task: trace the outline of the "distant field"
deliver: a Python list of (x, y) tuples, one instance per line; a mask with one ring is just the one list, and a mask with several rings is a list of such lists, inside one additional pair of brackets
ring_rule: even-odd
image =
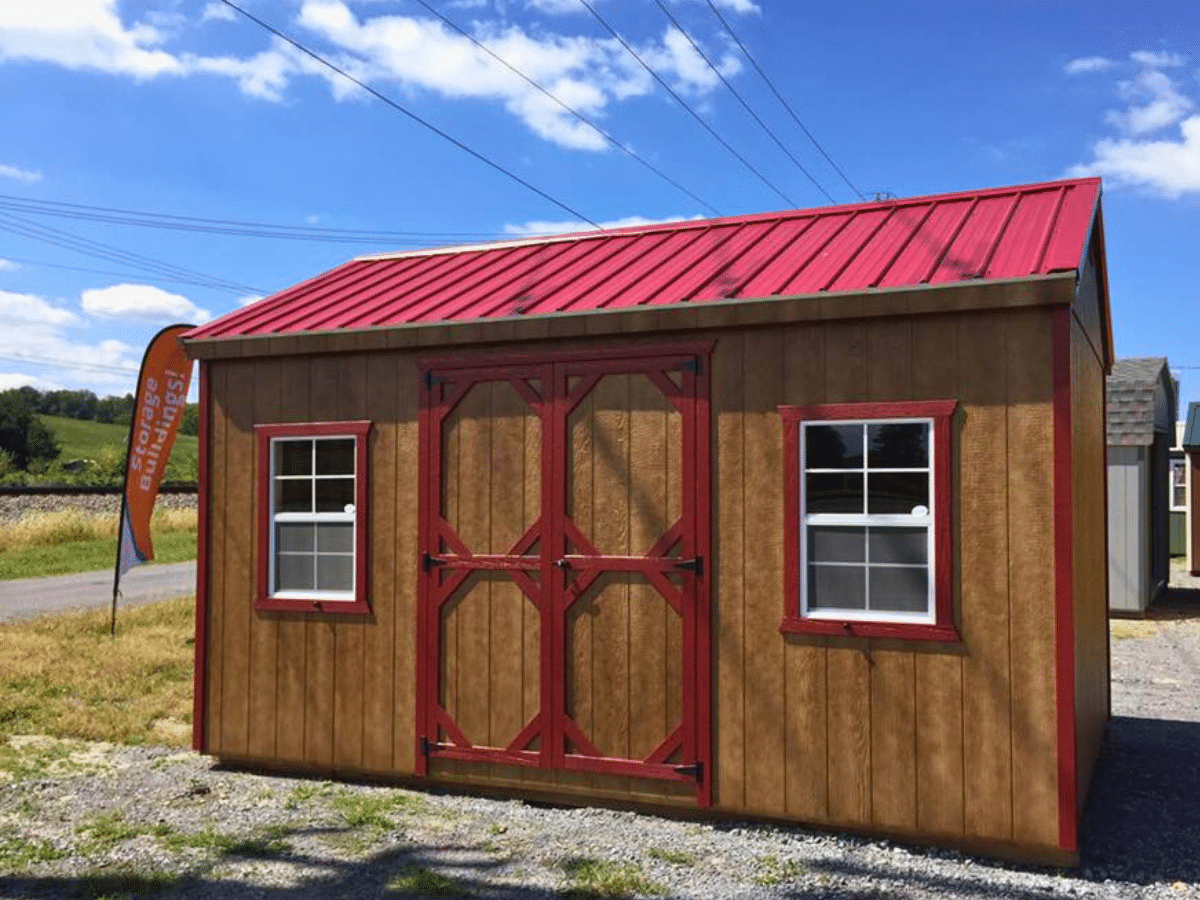
[[(123, 426), (70, 418), (42, 415), (41, 419), (57, 440), (62, 450), (60, 461), (79, 459), (97, 459), (104, 450), (114, 451), (118, 454), (124, 454), (127, 444), (127, 429)], [(191, 469), (198, 456), (198, 442), (195, 436), (179, 435), (172, 453), (172, 462), (186, 470)]]

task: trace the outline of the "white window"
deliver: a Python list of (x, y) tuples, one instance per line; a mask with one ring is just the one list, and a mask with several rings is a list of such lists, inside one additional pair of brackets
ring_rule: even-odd
[(366, 422), (258, 426), (260, 479), (260, 528), (259, 601), (261, 608), (329, 612), (367, 612), (364, 586), (365, 567), (366, 438), (370, 425)]
[(802, 459), (802, 614), (810, 617), (933, 622), (933, 538), (932, 419), (899, 419), (862, 422), (823, 421), (803, 424)]
[(1170, 487), (1171, 493), (1170, 508), (1174, 511), (1186, 511), (1187, 497), (1187, 460), (1182, 457), (1172, 457), (1170, 461)]

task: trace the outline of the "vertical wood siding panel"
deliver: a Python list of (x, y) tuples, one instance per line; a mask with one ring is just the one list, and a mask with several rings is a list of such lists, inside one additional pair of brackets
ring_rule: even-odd
[(394, 732), (399, 724), (394, 713), (394, 693), (398, 679), (395, 670), (395, 623), (398, 588), (396, 574), (399, 553), (396, 522), (397, 488), (397, 404), (400, 387), (397, 378), (397, 356), (393, 353), (374, 353), (367, 358), (366, 389), (368, 413), (373, 422), (368, 454), (370, 503), (369, 518), (370, 577), (369, 596), (373, 617), (364, 626), (363, 733), (363, 767), (371, 771), (386, 772), (393, 769)]
[(1031, 448), (1054, 446), (1051, 324), (1049, 313), (1038, 312), (1008, 317), (1008, 383), (1011, 405), (1009, 419), (1009, 546), (1011, 687), (1013, 792), (1013, 838), (1021, 843), (1056, 845), (1058, 838), (1056, 747), (1057, 733), (1055, 675), (1054, 552), (1054, 482), (1053, 453), (1031, 453)]
[[(509, 384), (497, 382), (491, 386), (492, 441), (489, 468), (493, 476), (488, 517), (490, 525), (489, 543), (494, 553), (507, 554), (536, 518), (536, 511), (531, 519), (524, 508), (525, 419), (532, 413), (527, 404)], [(509, 578), (496, 578), (491, 582), (490, 641), (488, 660), (491, 701), (489, 706), (488, 745), (504, 747), (516, 736), (528, 720), (524, 715), (523, 676), (526, 670), (523, 658), (523, 626), (525, 607), (532, 605), (517, 584)]]
[(226, 616), (225, 555), (227, 511), (226, 504), (228, 405), (230, 401), (227, 384), (228, 362), (211, 362), (209, 392), (212, 411), (212, 423), (210, 432), (211, 452), (209, 471), (210, 510), (209, 525), (209, 631), (206, 716), (207, 722), (206, 742), (210, 751), (218, 755), (227, 751), (223, 741), (223, 687), (226, 647), (224, 637), (224, 625)]
[[(335, 625), (334, 730), (334, 763), (340, 766), (361, 768), (363, 761), (364, 685), (364, 630), (374, 626), (366, 617), (342, 617)], [(366, 356), (360, 354), (333, 357), (330, 364), (340, 391), (336, 418), (347, 421), (368, 419)], [(369, 478), (369, 472), (363, 472), (358, 477)]]
[[(682, 483), (683, 425), (682, 418), (673, 407), (669, 407), (664, 422), (666, 451), (664, 463), (665, 509), (665, 521), (668, 526), (678, 520), (682, 512), (684, 487)], [(665, 713), (669, 730), (683, 721), (682, 700), (682, 619), (672, 610), (664, 610), (665, 628), (666, 704)], [(711, 666), (710, 660), (702, 660), (700, 665)], [(710, 478), (709, 473), (702, 473), (699, 478)]]
[[(278, 672), (278, 618), (251, 613), (250, 645), (248, 751), (251, 756), (263, 759), (276, 758), (276, 696)], [(280, 421), (283, 385), (279, 359), (263, 359), (255, 362), (253, 379), (255, 404), (254, 424), (272, 424)], [(257, 523), (258, 506), (264, 501), (251, 491), (251, 514)], [(256, 473), (259, 465), (257, 440), (250, 468)], [(257, 559), (251, 559), (251, 571), (257, 579)], [(252, 543), (252, 557), (258, 554), (259, 540)], [(257, 593), (257, 584), (252, 584), (252, 595)]]
[(394, 669), (394, 735), (393, 764), (397, 773), (413, 773), (416, 721), (415, 685), (417, 660), (416, 645), (416, 624), (418, 568), (418, 482), (426, 474), (419, 471), (419, 379), (414, 355), (404, 353), (398, 360), (394, 393), (396, 404), (395, 544), (391, 551), (395, 556)]
[[(566, 425), (567, 455), (566, 515), (586, 535), (594, 534), (596, 513), (593, 458), (594, 421), (594, 394), (584, 397), (568, 418)], [(586, 736), (593, 734), (596, 726), (593, 664), (594, 616), (585, 611), (585, 603), (580, 600), (568, 614), (566, 623), (569, 645), (564, 658), (568, 667), (566, 691), (567, 713)], [(561, 785), (591, 787), (596, 781), (591, 775), (562, 772), (555, 779)], [(568, 550), (579, 551), (574, 546), (568, 546)]]
[[(911, 643), (872, 641), (870, 675), (872, 820), (877, 825), (905, 830), (915, 829), (917, 821), (916, 794), (916, 755), (915, 666)], [(867, 326), (869, 399), (882, 401), (912, 399), (912, 326), (909, 320), (898, 319), (873, 322)]]
[[(276, 745), (278, 757), (287, 761), (305, 761), (305, 736), (307, 732), (307, 620), (301, 615), (286, 615), (279, 618), (277, 648), (278, 678), (276, 692)], [(310, 404), (311, 364), (307, 358), (288, 358), (280, 361), (283, 390), (281, 401), (281, 421), (294, 423), (311, 421)]]
[[(787, 635), (785, 650), (785, 710), (786, 722), (784, 770), (788, 816), (807, 821), (825, 821), (828, 816), (827, 778), (826, 659), (828, 639), (814, 635)], [(824, 402), (826, 366), (824, 328), (817, 326), (792, 326), (784, 333), (784, 378), (783, 401), (791, 406)], [(795, 598), (787, 597), (784, 602), (793, 603)]]
[[(601, 576), (592, 590), (581, 613), (592, 616), (592, 688), (594, 725), (589, 736), (603, 754), (624, 758), (629, 756), (631, 692), (629, 660), (630, 636), (630, 581), (617, 576)], [(592, 435), (592, 460), (594, 483), (594, 517), (591, 539), (602, 554), (629, 555), (631, 511), (629, 484), (631, 453), (629, 402), (631, 375), (608, 375), (594, 389), (594, 429)], [(627, 779), (619, 779), (618, 784), (627, 785)]]
[[(916, 731), (917, 826), (923, 831), (938, 834), (961, 834), (964, 826), (963, 712), (962, 663), (959, 647), (932, 646), (921, 648), (914, 656)], [(913, 327), (913, 396), (934, 399), (958, 399), (960, 384), (958, 368), (958, 329), (954, 319), (947, 317), (915, 320)], [(957, 429), (952, 429), (953, 484), (955, 517), (951, 533), (955, 546), (955, 566), (961, 566), (960, 539), (964, 527), (961, 441)], [(962, 579), (954, 578), (955, 607), (961, 621)]]
[(778, 628), (782, 614), (783, 551), (782, 540), (782, 430), (777, 408), (782, 399), (784, 334), (778, 329), (750, 331), (745, 340), (743, 411), (744, 454), (742, 523), (745, 530), (742, 575), (744, 590), (744, 627), (745, 731), (748, 750), (746, 760), (746, 809), (758, 813), (781, 816), (785, 810), (784, 771), (784, 640)]
[[(630, 520), (629, 546), (632, 555), (644, 555), (667, 529), (667, 444), (679, 441), (680, 423), (677, 414), (668, 417), (663, 392), (643, 375), (630, 378), (630, 476), (628, 485)], [(645, 759), (678, 723), (667, 723), (667, 617), (679, 618), (655, 588), (639, 577), (631, 580), (629, 631), (630, 700), (628, 722), (631, 758)]]
[[(521, 719), (528, 722), (541, 708), (541, 660), (542, 646), (541, 611), (527, 601), (522, 607), (521, 622), (522, 643), (520, 650), (522, 658), (521, 697)], [(530, 409), (524, 421), (521, 496), (519, 507), (522, 511), (522, 519), (527, 522), (537, 521), (543, 514), (542, 490), (543, 464), (542, 457), (544, 421)], [(533, 385), (543, 397), (549, 397), (551, 385), (540, 381)], [(540, 750), (548, 740), (543, 729), (543, 737), (534, 746)], [(548, 585), (542, 584), (544, 602), (549, 604)], [(546, 549), (540, 541), (533, 552), (540, 555)], [(568, 676), (564, 672), (555, 674), (564, 679)]]
[[(834, 823), (867, 824), (871, 818), (871, 769), (870, 733), (871, 715), (870, 677), (868, 657), (870, 643), (865, 639), (830, 639), (827, 654), (827, 677), (828, 767), (827, 771), (830, 818)], [(826, 328), (826, 401), (831, 402), (852, 402), (865, 400), (868, 383), (866, 328), (860, 323), (832, 324)]]
[(238, 361), (229, 364), (226, 384), (230, 415), (226, 423), (225, 437), (227, 470), (225, 485), (225, 559), (224, 563), (225, 607), (224, 627), (225, 667), (222, 683), (223, 743), (228, 753), (243, 755), (248, 751), (250, 633), (254, 598), (251, 550), (256, 530), (254, 502), (254, 441), (252, 425), (254, 362)]
[(713, 408), (715, 444), (714, 551), (715, 592), (713, 608), (713, 632), (716, 664), (714, 721), (716, 730), (715, 763), (715, 803), (725, 810), (745, 810), (746, 751), (743, 666), (745, 657), (743, 561), (744, 553), (743, 490), (744, 467), (742, 382), (746, 340), (741, 332), (725, 332), (718, 338), (713, 354)]
[[(329, 617), (313, 617), (306, 622), (306, 680), (305, 759), (313, 764), (328, 766), (334, 762), (334, 700), (336, 689), (336, 623)], [(342, 386), (338, 384), (336, 369), (331, 368), (332, 356), (312, 359), (310, 370), (310, 415), (313, 421), (329, 421), (337, 418)]]
[[(957, 349), (965, 405), (960, 445), (961, 501), (960, 529), (962, 634), (966, 652), (963, 667), (964, 708), (965, 832), (971, 836), (1010, 839), (1012, 832), (1012, 787), (1009, 637), (1009, 491), (1023, 489), (1007, 475), (1010, 458), (1007, 404), (1011, 395), (1007, 386), (1009, 350), (1005, 315), (990, 315), (960, 319)], [(1012, 455), (1029, 452), (1029, 445), (1012, 447)]]

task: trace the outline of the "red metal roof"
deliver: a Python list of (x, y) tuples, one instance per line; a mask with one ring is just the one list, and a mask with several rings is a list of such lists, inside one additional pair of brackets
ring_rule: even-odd
[(362, 257), (193, 330), (187, 338), (208, 339), (547, 314), (651, 305), (869, 290), (954, 282), (1017, 278), (1079, 269), (1099, 203), (1100, 179), (1088, 178), (988, 190), (709, 220), (697, 220), (506, 242)]

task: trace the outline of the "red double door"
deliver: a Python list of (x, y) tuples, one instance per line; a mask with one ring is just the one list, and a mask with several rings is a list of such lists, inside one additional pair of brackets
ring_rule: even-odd
[(423, 368), (420, 615), (418, 626), (418, 772), (425, 775), (432, 760), (445, 759), (669, 780), (694, 784), (699, 804), (710, 800), (709, 465), (707, 352), (698, 346), (639, 353), (622, 352), (491, 364), (432, 363)]

